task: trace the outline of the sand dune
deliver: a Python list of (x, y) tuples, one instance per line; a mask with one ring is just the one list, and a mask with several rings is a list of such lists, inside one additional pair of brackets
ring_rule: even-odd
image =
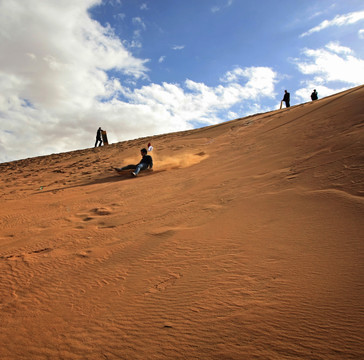
[[(364, 322), (363, 195), (364, 85), (321, 100), (200, 129), (123, 142), (96, 149), (89, 149), (0, 164), (0, 286), (0, 359), (364, 359)], [(138, 151), (150, 141), (153, 145), (154, 171), (146, 171), (133, 179), (128, 171), (119, 175), (112, 168), (140, 160)]]

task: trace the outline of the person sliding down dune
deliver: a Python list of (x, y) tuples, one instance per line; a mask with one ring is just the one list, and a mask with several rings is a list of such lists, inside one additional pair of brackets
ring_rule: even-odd
[(153, 167), (153, 161), (151, 156), (147, 155), (147, 151), (144, 147), (142, 150), (141, 148), (141, 154), (142, 158), (140, 162), (138, 164), (134, 165), (129, 165), (119, 168), (114, 168), (117, 172), (121, 172), (121, 171), (133, 169), (134, 170), (132, 173), (133, 176), (137, 176), (141, 170), (145, 170), (149, 168), (152, 169)]

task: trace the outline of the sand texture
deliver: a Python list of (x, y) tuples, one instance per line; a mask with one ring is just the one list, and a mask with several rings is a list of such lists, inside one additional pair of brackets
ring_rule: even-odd
[[(364, 204), (363, 196), (364, 85), (317, 101), (199, 129), (122, 142), (106, 146), (0, 164), (0, 359), (132, 359), (364, 359), (364, 260), (363, 256)], [(145, 171), (135, 179), (127, 172), (118, 175), (112, 168), (140, 161), (139, 150), (149, 142), (153, 145), (154, 171)]]

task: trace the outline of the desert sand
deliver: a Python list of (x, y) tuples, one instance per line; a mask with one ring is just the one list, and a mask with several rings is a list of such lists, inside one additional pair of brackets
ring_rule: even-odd
[[(121, 142), (107, 146), (45, 156), (0, 164), (0, 359), (313, 359), (364, 359), (364, 260), (363, 256), (364, 204), (363, 193), (364, 85), (320, 100), (199, 129)], [(154, 171), (144, 171), (135, 179), (127, 172), (118, 175), (112, 168), (139, 162), (141, 150), (149, 141), (153, 146)]]

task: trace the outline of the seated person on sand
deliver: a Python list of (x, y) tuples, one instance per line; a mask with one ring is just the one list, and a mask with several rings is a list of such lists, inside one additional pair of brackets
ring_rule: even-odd
[(115, 168), (116, 171), (120, 172), (124, 170), (134, 169), (134, 172), (132, 172), (133, 177), (138, 175), (138, 174), (141, 170), (145, 170), (149, 168), (152, 169), (153, 167), (153, 161), (151, 156), (147, 155), (147, 151), (144, 147), (142, 150), (141, 148), (141, 154), (142, 158), (140, 162), (136, 165), (128, 165), (121, 168)]

